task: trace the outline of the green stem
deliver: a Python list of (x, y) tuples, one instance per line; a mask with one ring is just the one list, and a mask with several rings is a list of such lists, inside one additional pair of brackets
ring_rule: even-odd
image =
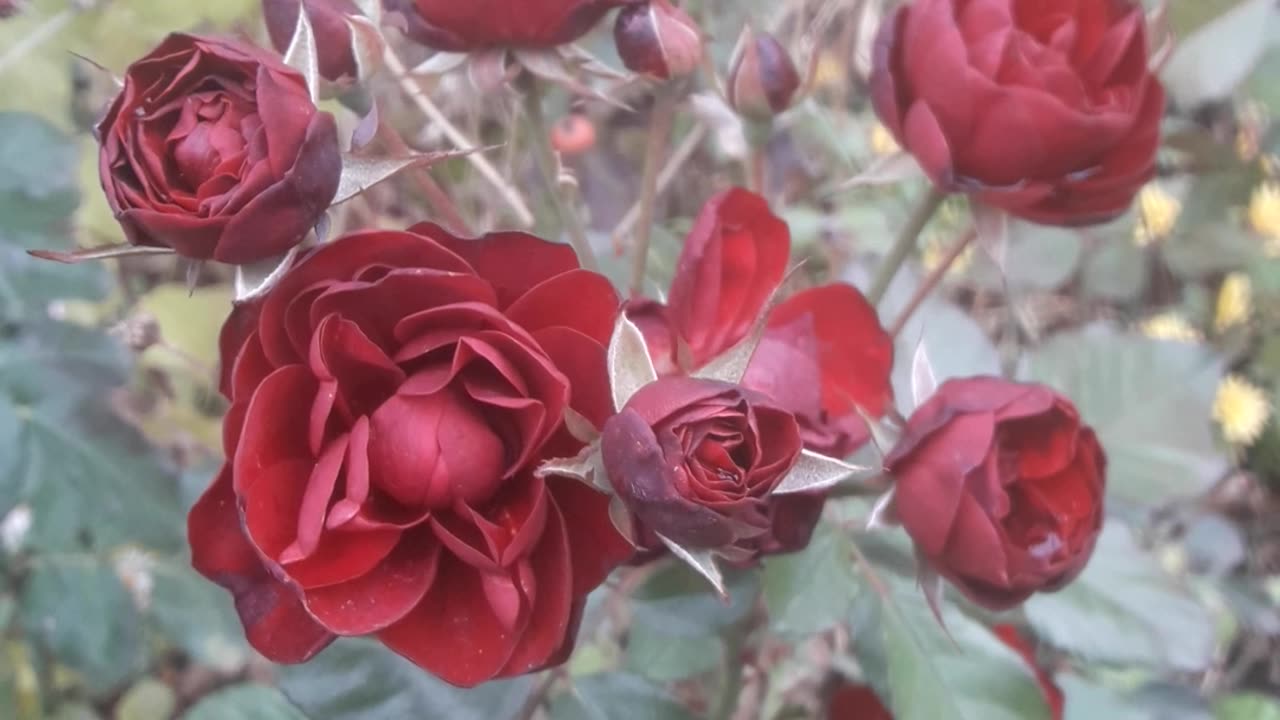
[(880, 267), (867, 296), (872, 305), (878, 305), (886, 293), (894, 278), (916, 246), (920, 234), (944, 201), (946, 194), (932, 186), (914, 210)]
[(593, 271), (599, 271), (599, 264), (590, 245), (580, 217), (561, 191), (557, 169), (558, 161), (554, 150), (551, 145), (550, 130), (544, 115), (542, 91), (539, 83), (535, 78), (526, 88), (524, 97), (526, 114), (530, 124), (530, 131), (539, 169), (543, 179), (548, 197), (557, 215), (562, 229), (567, 234), (583, 268)]
[(970, 228), (963, 236), (950, 247), (942, 260), (916, 289), (908, 304), (901, 312), (888, 331), (891, 337), (895, 337), (901, 333), (910, 319), (932, 292), (939, 286), (946, 275), (959, 258), (972, 244), (977, 236), (976, 228)]
[(658, 178), (668, 148), (676, 106), (679, 95), (673, 87), (663, 86), (656, 91), (655, 101), (651, 116), (643, 172), (639, 209), (633, 253), (633, 265), (630, 289), (632, 297), (638, 297), (643, 294), (654, 219), (654, 209), (658, 194)]
[(714, 720), (731, 720), (737, 709), (742, 690), (744, 674), (744, 665), (741, 657), (748, 629), (741, 627), (731, 629), (723, 638), (724, 660), (724, 675), (719, 698), (715, 707)]

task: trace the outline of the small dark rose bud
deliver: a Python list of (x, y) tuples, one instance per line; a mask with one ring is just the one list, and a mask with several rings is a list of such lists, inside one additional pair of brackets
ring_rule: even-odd
[(381, 39), (377, 29), (362, 13), (353, 0), (263, 0), (263, 14), (271, 41), (277, 51), (284, 53), (290, 45), (297, 27), (300, 8), (306, 10), (315, 38), (319, 70), (322, 77), (331, 82), (361, 79), (376, 65), (382, 51)]
[(731, 62), (727, 87), (727, 101), (738, 113), (746, 117), (763, 120), (778, 115), (790, 107), (801, 84), (799, 72), (787, 51), (771, 34), (754, 32), (749, 26), (740, 37)]
[(21, 9), (23, 4), (22, 0), (0, 0), (0, 19), (7, 18), (17, 14), (17, 12)]
[(702, 61), (704, 46), (701, 33), (695, 22), (682, 10), (667, 0), (652, 0), (647, 3), (628, 7), (618, 14), (614, 30), (614, 36), (618, 52), (625, 65), (632, 71), (662, 79), (687, 76), (695, 72)]

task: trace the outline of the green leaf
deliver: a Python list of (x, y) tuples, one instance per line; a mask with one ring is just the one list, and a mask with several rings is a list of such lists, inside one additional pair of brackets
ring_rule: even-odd
[(551, 711), (552, 720), (693, 720), (693, 716), (659, 687), (638, 676), (618, 673), (589, 676), (576, 680), (571, 690), (555, 698)]
[(96, 557), (81, 555), (42, 556), (35, 564), (27, 581), (21, 601), (22, 624), (29, 637), (44, 647), (63, 664), (81, 673), (91, 693), (105, 693), (117, 688), (142, 668), (146, 653), (141, 643), (141, 629), (138, 615), (130, 595), (109, 564)]
[(1064, 694), (1064, 720), (1157, 720), (1137, 706), (1131, 699), (1103, 686), (1099, 685), (1073, 674), (1064, 673), (1057, 676), (1054, 680)]
[(1275, 21), (1277, 12), (1274, 0), (1244, 0), (1233, 8), (1197, 29), (1195, 33), (1181, 41), (1161, 74), (1171, 98), (1180, 108), (1191, 109), (1202, 103), (1226, 99), (1247, 77), (1266, 49), (1270, 38), (1270, 24)]
[[(308, 716), (297, 709), (277, 690), (259, 685), (241, 684), (220, 690), (205, 697), (182, 716), (183, 720), (308, 720)], [(316, 716), (321, 717), (347, 720), (345, 716)]]
[(451, 720), (489, 720), (514, 716), (525, 700), (534, 681), (531, 676), (492, 682), (467, 690), (452, 687), (375, 642), (351, 639), (338, 641), (305, 665), (283, 667), (280, 671), (280, 688), (310, 719), (383, 720), (387, 718), (447, 718)]
[(1193, 672), (1207, 668), (1213, 659), (1215, 647), (1213, 619), (1191, 594), (1161, 570), (1155, 558), (1138, 547), (1126, 526), (1113, 521), (1105, 527), (1089, 565), (1077, 580), (1059, 592), (1035, 596), (1025, 604), (1025, 615), (1041, 637), (1058, 647), (1091, 661), (1142, 665), (1153, 669)]
[(1090, 296), (1118, 302), (1131, 302), (1142, 294), (1147, 282), (1148, 257), (1146, 251), (1124, 238), (1107, 238), (1084, 257), (1082, 272), (1083, 291)]
[(797, 637), (820, 633), (844, 621), (851, 609), (859, 588), (853, 569), (853, 548), (849, 537), (828, 523), (820, 523), (808, 547), (797, 553), (767, 558), (764, 563), (763, 586), (772, 629), (781, 634)]
[(1280, 720), (1280, 703), (1273, 698), (1257, 694), (1250, 694), (1246, 693), (1228, 696), (1218, 701), (1214, 707), (1214, 714), (1215, 720)]
[(669, 634), (647, 622), (637, 621), (631, 624), (627, 637), (626, 654), (626, 668), (657, 682), (667, 682), (681, 680), (714, 670), (720, 665), (723, 655), (721, 644), (716, 638)]
[(1025, 357), (1020, 377), (1052, 386), (1075, 403), (1084, 421), (1094, 427), (1108, 455), (1108, 496), (1146, 509), (1205, 491), (1231, 464), (1216, 445), (1209, 413), (1222, 372), (1222, 360), (1204, 346), (1188, 343), (1166, 342), (1122, 334), (1101, 325), (1081, 330), (1060, 334)]
[(185, 560), (165, 559), (155, 561), (151, 569), (154, 584), (147, 612), (148, 619), (156, 625), (166, 639), (174, 643), (200, 663), (229, 673), (243, 666), (250, 656), (243, 630), (228, 593), (192, 570)]
[(987, 253), (980, 251), (974, 252), (975, 261), (968, 274), (976, 283), (988, 289), (1002, 290), (1007, 282), (1010, 288), (1021, 290), (1050, 290), (1062, 287), (1075, 273), (1082, 257), (1082, 243), (1079, 233), (1068, 229), (1037, 225), (1027, 222), (1012, 220), (1009, 225), (1008, 245), (1003, 274)]
[(863, 667), (884, 666), (887, 670), (883, 677), (871, 676), (871, 681), (884, 683), (895, 720), (1048, 720), (1051, 713), (1031, 670), (1023, 659), (1007, 647), (984, 626), (950, 606), (943, 607), (943, 615), (954, 645), (937, 623), (921, 592), (913, 586), (893, 578), (885, 578), (890, 594), (888, 601), (866, 594), (875, 607), (870, 616), (854, 628)]
[(635, 618), (672, 635), (690, 637), (704, 637), (716, 634), (722, 630), (741, 621), (754, 607), (758, 589), (758, 578), (755, 573), (726, 571), (725, 577), (729, 599), (728, 603), (722, 603), (711, 590), (704, 578), (682, 563), (671, 562), (658, 571), (633, 594), (631, 607)]

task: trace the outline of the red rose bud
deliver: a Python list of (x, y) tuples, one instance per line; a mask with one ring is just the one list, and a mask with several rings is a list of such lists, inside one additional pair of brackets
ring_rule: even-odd
[(130, 244), (168, 248), (187, 258), (246, 264), (280, 255), (301, 242), (327, 210), (338, 188), (342, 167), (335, 120), (314, 106), (304, 78), (274, 54), (229, 40), (174, 33), (126, 71), (121, 91), (96, 129), (101, 145), (98, 169), (106, 197)]
[(1047, 387), (981, 377), (947, 381), (911, 416), (898, 443), (885, 459), (885, 466), (896, 482), (894, 501), (898, 517), (926, 561), (976, 603), (993, 611), (1017, 606), (1036, 592), (1057, 590), (1079, 575), (1091, 556), (1104, 519), (1105, 455), (1092, 429), (1083, 424), (1074, 405)]
[(1147, 30), (1142, 5), (1128, 0), (1101, 0), (1066, 4), (1021, 2), (1017, 0), (916, 0), (900, 7), (882, 24), (873, 54), (872, 99), (879, 118), (940, 188), (973, 193), (981, 201), (1037, 223), (1076, 225), (1105, 221), (1124, 212), (1142, 186), (1153, 176), (1165, 99), (1161, 84), (1148, 68)]
[(612, 408), (605, 351), (620, 300), (606, 278), (580, 269), (572, 248), (515, 232), (462, 240), (429, 223), (404, 232), (370, 231), (337, 239), (305, 254), (262, 298), (235, 307), (220, 336), (221, 390), (231, 403), (223, 425), (227, 464), (188, 516), (194, 568), (232, 593), (251, 645), (275, 662), (304, 662), (337, 636), (369, 635), (445, 681), (462, 686), (535, 671), (566, 660), (586, 595), (634, 551), (609, 520), (609, 497), (574, 479), (534, 475), (544, 460), (576, 454), (584, 446), (565, 429), (563, 418), (570, 407), (599, 428)]
[(727, 85), (727, 101), (738, 113), (748, 118), (764, 120), (774, 117), (789, 108), (801, 84), (801, 77), (792, 59), (784, 47), (773, 36), (766, 33), (756, 33), (749, 26), (740, 37), (731, 62)]
[(22, 0), (0, 0), (0, 19), (7, 18), (16, 15), (21, 8)]
[(549, 48), (573, 42), (593, 28), (610, 9), (644, 1), (636, 0), (384, 0), (384, 8), (397, 15), (405, 32), (415, 40), (438, 50), (458, 52), (497, 47), (530, 48)]
[[(305, 9), (315, 37), (318, 65), (321, 76), (331, 82), (359, 79), (361, 74), (361, 62), (357, 56), (356, 37), (353, 22), (364, 22), (364, 16), (352, 0), (263, 0), (263, 14), (272, 45), (281, 53), (287, 52), (297, 28), (299, 9)], [(361, 41), (369, 42), (376, 32), (371, 26), (369, 32), (362, 34)]]
[(802, 448), (798, 425), (792, 415), (759, 394), (728, 383), (685, 377), (671, 377), (647, 385), (634, 395), (620, 413), (610, 418), (602, 428), (601, 451), (605, 469), (616, 492), (638, 521), (642, 544), (654, 546), (654, 532), (684, 547), (696, 549), (722, 549), (734, 546), (753, 552), (768, 543), (773, 523), (772, 492), (799, 458)]
[(652, 0), (645, 4), (628, 7), (618, 14), (614, 30), (615, 41), (618, 52), (626, 67), (635, 72), (649, 75), (659, 79), (687, 76), (695, 72), (701, 63), (704, 50), (700, 29), (686, 13), (668, 0)]

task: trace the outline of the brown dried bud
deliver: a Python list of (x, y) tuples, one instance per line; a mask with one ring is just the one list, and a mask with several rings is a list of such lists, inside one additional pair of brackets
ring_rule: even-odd
[(727, 101), (739, 114), (752, 119), (769, 119), (781, 113), (790, 107), (801, 84), (799, 72), (787, 51), (773, 36), (766, 33), (756, 33), (748, 26), (740, 37), (731, 62), (727, 87)]
[(702, 61), (704, 46), (701, 33), (695, 22), (682, 10), (667, 0), (652, 0), (645, 4), (629, 6), (618, 14), (614, 30), (615, 41), (618, 52), (626, 67), (635, 72), (652, 76), (662, 80), (690, 75), (696, 71)]

